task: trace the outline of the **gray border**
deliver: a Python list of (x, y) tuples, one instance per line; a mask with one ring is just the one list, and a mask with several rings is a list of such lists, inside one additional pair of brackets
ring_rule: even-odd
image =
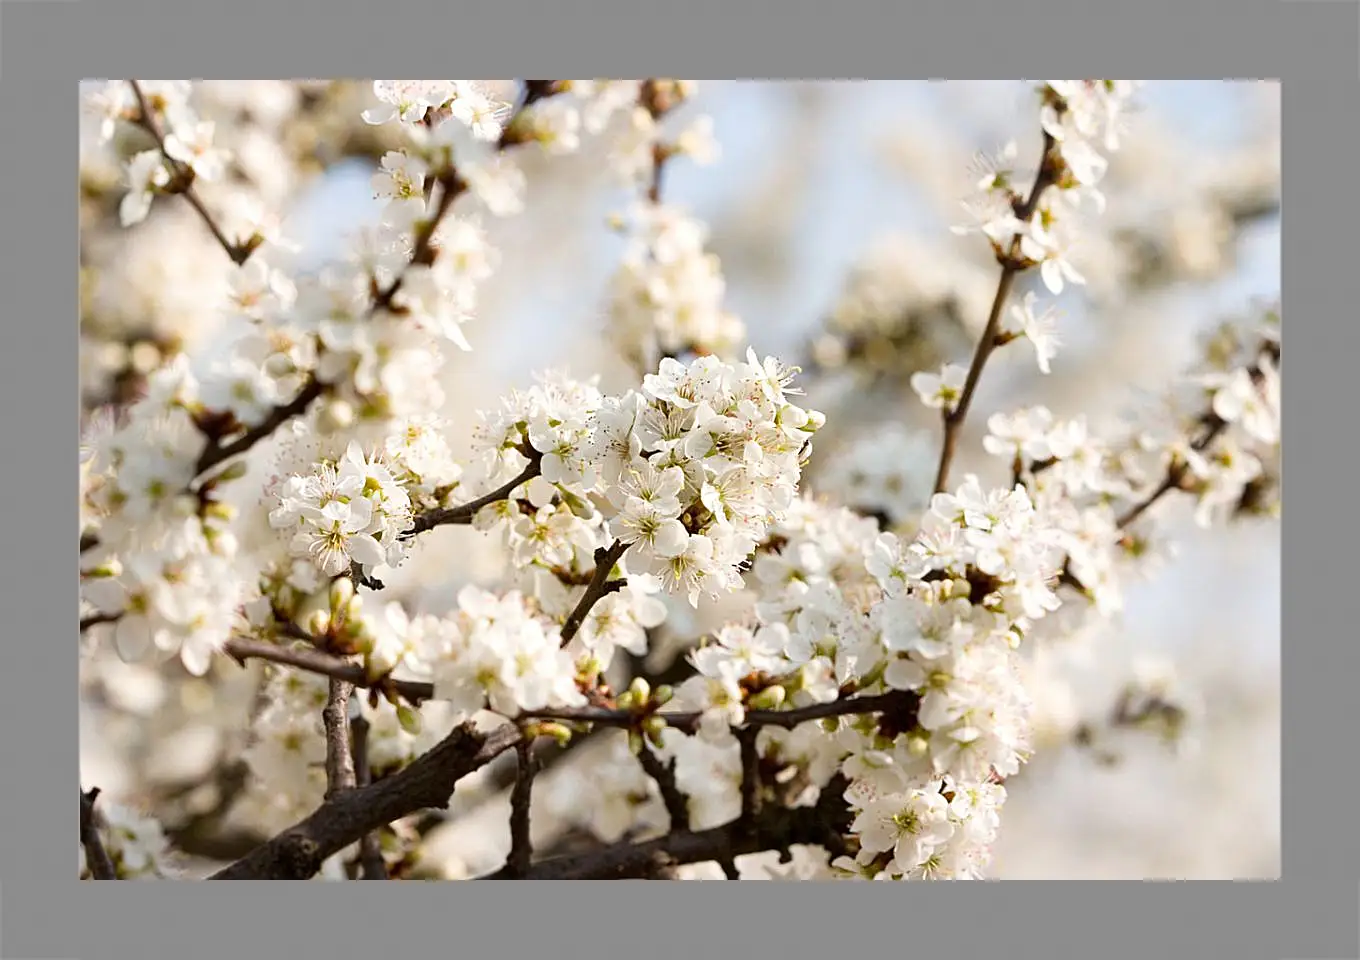
[[(1345, 417), (1346, 364), (1354, 357), (1354, 255), (1351, 175), (1356, 151), (1356, 9), (1350, 5), (1249, 2), (1029, 3), (902, 5), (875, 11), (866, 3), (752, 2), (739, 12), (725, 2), (687, 0), (653, 16), (629, 0), (567, 5), (492, 3), (453, 8), (433, 0), (385, 0), (360, 9), (326, 0), (235, 0), (205, 5), (86, 1), (52, 4), (6, 2), (0, 47), (5, 254), (0, 259), (6, 321), (17, 331), (0, 357), (12, 451), (24, 466), (10, 474), (9, 533), (17, 547), (2, 585), (15, 617), (5, 639), (17, 654), (0, 673), (5, 800), (0, 862), (3, 879), (3, 956), (80, 958), (232, 955), (360, 955), (372, 951), (491, 957), (598, 955), (619, 943), (655, 956), (692, 954), (820, 956), (877, 948), (887, 954), (984, 956), (1017, 949), (1045, 956), (1199, 956), (1333, 958), (1358, 956), (1352, 768), (1344, 742), (1355, 723), (1347, 701), (1357, 650), (1337, 602), (1354, 571), (1332, 531), (1353, 495), (1322, 468), (1328, 416)], [(74, 882), (75, 804), (68, 791), (76, 761), (75, 711), (53, 708), (46, 694), (72, 689), (73, 527), (74, 471), (76, 304), (74, 268), (75, 80), (90, 77), (445, 75), (609, 75), (903, 77), (1073, 75), (1284, 78), (1289, 182), (1313, 186), (1291, 192), (1286, 230), (1311, 236), (1284, 260), (1294, 324), (1326, 305), (1316, 333), (1294, 338), (1292, 391), (1290, 441), (1298, 471), (1285, 549), (1307, 575), (1288, 577), (1293, 636), (1310, 649), (1286, 656), (1284, 881), (1276, 884), (1007, 886), (758, 884), (740, 888), (623, 884), (610, 891), (525, 890), (494, 884), (411, 886), (386, 894), (361, 885), (303, 884), (294, 894), (181, 884), (102, 887)], [(52, 603), (31, 602), (51, 589)]]

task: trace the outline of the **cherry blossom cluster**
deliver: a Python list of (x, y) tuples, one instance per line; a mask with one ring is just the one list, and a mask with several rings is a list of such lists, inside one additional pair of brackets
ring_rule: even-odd
[(181, 356), (151, 376), (147, 397), (128, 409), (121, 421), (105, 417), (87, 437), (82, 454), (82, 517), (98, 530), (97, 548), (82, 553), (82, 599), (101, 615), (117, 620), (113, 638), (121, 655), (128, 660), (180, 657), (191, 673), (204, 674), (213, 654), (226, 640), (242, 597), (239, 553), (231, 508), (212, 499), (210, 486), (190, 492), (201, 442), (194, 418), (199, 411), (197, 382)]
[(676, 762), (676, 772), (716, 823), (734, 816), (740, 807), (741, 765), (732, 729), (744, 725), (751, 710), (779, 710), (897, 691), (903, 698), (880, 715), (807, 722), (788, 732), (762, 730), (759, 748), (785, 769), (784, 779), (816, 794), (838, 772), (847, 778), (846, 799), (856, 813), (857, 855), (834, 864), (841, 875), (898, 878), (979, 876), (985, 866), (1005, 793), (999, 781), (1015, 773), (1029, 756), (1029, 701), (1021, 685), (1015, 649), (1030, 626), (1060, 604), (1049, 585), (1057, 572), (1061, 552), (1022, 487), (986, 492), (972, 476), (956, 493), (936, 495), (916, 537), (907, 543), (879, 531), (874, 520), (804, 500), (777, 529), (753, 570), (761, 586), (756, 626), (730, 625), (690, 656), (698, 675), (677, 687), (673, 708), (702, 711), (695, 737), (666, 730), (661, 753)]
[(701, 114), (671, 140), (664, 138), (663, 123), (677, 107), (694, 95), (692, 83), (649, 80), (639, 85), (627, 128), (611, 151), (611, 165), (625, 182), (642, 185), (642, 197), (633, 206), (630, 224), (616, 217), (615, 227), (627, 232), (627, 243), (611, 288), (610, 317), (623, 340), (625, 354), (640, 368), (652, 368), (660, 357), (677, 357), (687, 353), (729, 356), (746, 338), (741, 320), (722, 308), (725, 282), (718, 257), (706, 249), (707, 227), (678, 208), (665, 204), (662, 199), (663, 172), (676, 157), (687, 156), (704, 165), (716, 159), (718, 151), (711, 118)]
[(526, 521), (514, 500), (483, 508), (488, 522), (507, 524), (521, 566), (540, 559), (550, 566), (567, 566), (594, 553), (600, 543), (586, 531), (603, 529), (611, 539), (627, 549), (629, 566), (658, 577), (668, 592), (682, 594), (694, 605), (702, 595), (714, 596), (741, 585), (739, 569), (763, 538), (771, 522), (792, 502), (811, 438), (825, 418), (790, 402), (792, 372), (771, 358), (761, 361), (750, 351), (745, 362), (729, 364), (710, 356), (684, 363), (666, 357), (637, 391), (609, 398), (587, 383), (546, 381), (534, 390), (510, 397), (498, 413), (485, 416), (476, 433), (486, 488), (513, 481), (534, 457), (539, 475), (526, 484), (533, 518)]
[(635, 216), (636, 224), (613, 280), (610, 307), (611, 318), (633, 354), (644, 357), (677, 356), (689, 352), (726, 356), (746, 338), (743, 322), (723, 308), (725, 282), (718, 257), (706, 249), (706, 227), (674, 207), (656, 205), (639, 207)]
[(404, 546), (397, 536), (411, 524), (412, 504), (402, 484), (387, 465), (383, 454), (366, 455), (357, 442), (351, 442), (339, 462), (322, 461), (313, 475), (288, 477), (279, 493), (280, 505), (270, 513), (270, 525), (291, 535), (290, 547), (294, 555), (310, 558), (325, 575), (336, 576), (348, 571), (356, 563), (371, 570), (380, 565), (395, 566), (403, 558)]

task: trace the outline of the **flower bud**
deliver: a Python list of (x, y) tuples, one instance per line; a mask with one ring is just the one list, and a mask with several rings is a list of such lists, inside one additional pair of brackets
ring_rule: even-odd
[(668, 726), (667, 722), (661, 717), (657, 715), (652, 715), (645, 720), (642, 726), (643, 732), (647, 740), (657, 748), (664, 748), (664, 732)]
[(239, 460), (232, 463), (215, 478), (217, 482), (229, 482), (243, 478), (248, 473), (248, 464), (243, 460)]
[(554, 721), (538, 723), (536, 736), (545, 736), (553, 738), (560, 747), (566, 747), (570, 742), (573, 735), (571, 730), (564, 724)]
[(357, 595), (351, 595), (344, 605), (344, 618), (347, 622), (357, 624), (362, 621), (362, 599)]
[(331, 621), (329, 613), (323, 610), (316, 610), (307, 618), (306, 625), (306, 629), (308, 633), (314, 636), (324, 636), (329, 632)]
[(644, 737), (638, 730), (630, 729), (628, 732), (628, 745), (630, 752), (637, 756), (645, 748)]
[(345, 609), (355, 594), (353, 583), (348, 577), (340, 577), (331, 583), (329, 590), (329, 607), (333, 614), (338, 614)]
[(750, 704), (753, 709), (770, 710), (776, 710), (785, 702), (786, 692), (783, 686), (775, 685), (764, 689), (751, 698)]
[(629, 691), (632, 695), (638, 704), (645, 704), (650, 700), (651, 689), (650, 685), (646, 679), (642, 677), (635, 677), (629, 686)]
[(663, 706), (673, 700), (675, 692), (673, 687), (669, 685), (661, 685), (656, 688), (651, 699), (654, 704), (658, 706)]
[(347, 428), (355, 422), (355, 413), (351, 404), (341, 399), (334, 399), (322, 406), (318, 420), (322, 431), (327, 433), (338, 432)]
[(619, 695), (617, 699), (617, 705), (620, 710), (627, 711), (631, 711), (636, 704), (636, 699), (630, 689)]
[(417, 710), (406, 704), (397, 704), (396, 710), (398, 721), (403, 731), (413, 736), (417, 735), (421, 732), (423, 725), (422, 716)]
[(923, 757), (928, 753), (930, 744), (929, 737), (918, 730), (908, 735), (907, 744), (907, 749), (911, 756), (916, 757)]

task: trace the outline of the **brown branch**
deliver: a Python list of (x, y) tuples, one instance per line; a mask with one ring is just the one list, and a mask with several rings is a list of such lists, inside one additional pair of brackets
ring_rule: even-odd
[(422, 513), (415, 518), (413, 527), (401, 534), (402, 539), (408, 539), (433, 528), (445, 525), (466, 525), (471, 523), (478, 512), (488, 505), (505, 499), (520, 486), (541, 474), (541, 456), (535, 451), (529, 463), (519, 475), (486, 495), (463, 504)]
[[(911, 691), (891, 691), (887, 693), (867, 696), (849, 697), (790, 710), (747, 710), (744, 726), (772, 726), (791, 729), (805, 722), (839, 716), (883, 713), (892, 715), (896, 726), (911, 727), (920, 697)], [(593, 707), (525, 710), (520, 718), (552, 719), (628, 729), (640, 726), (641, 720), (649, 714)], [(690, 734), (697, 729), (702, 713), (698, 711), (680, 712), (658, 711), (649, 715), (666, 720), (667, 725)]]
[[(375, 688), (397, 694), (416, 703), (433, 698), (433, 687), (429, 682), (397, 680), (389, 677), (370, 680), (361, 665), (303, 646), (286, 647), (271, 643), (232, 637), (222, 651), (242, 664), (246, 659), (262, 659), (351, 683), (356, 687)], [(891, 714), (899, 725), (914, 717), (920, 698), (910, 691), (891, 691), (881, 694), (845, 698), (789, 710), (747, 710), (744, 726), (774, 726), (789, 729), (808, 721), (839, 716), (878, 713)], [(621, 729), (639, 728), (647, 716), (656, 716), (681, 732), (694, 732), (703, 714), (699, 711), (667, 712), (660, 710), (651, 713), (603, 707), (562, 707), (522, 711), (515, 720), (538, 719), (590, 724)]]
[(528, 141), (522, 132), (523, 119), (530, 107), (538, 101), (561, 93), (563, 89), (561, 82), (552, 80), (524, 80), (522, 96), (512, 115), (503, 126), (501, 135), (496, 145), (497, 151), (502, 152)]
[(433, 685), (428, 682), (399, 680), (388, 677), (373, 680), (368, 677), (363, 666), (306, 646), (287, 646), (237, 637), (227, 640), (222, 652), (243, 665), (246, 660), (255, 659), (293, 667), (341, 681), (366, 689), (377, 688), (397, 694), (415, 704), (431, 699), (433, 695)]
[(675, 761), (663, 762), (645, 742), (637, 755), (640, 763), (646, 773), (657, 785), (670, 820), (670, 829), (675, 830), (687, 830), (690, 826), (688, 806), (688, 799), (679, 788), (676, 780)]
[(537, 768), (537, 762), (533, 755), (533, 740), (521, 740), (515, 747), (517, 756), (516, 779), (510, 796), (511, 814), (510, 821), (511, 849), (505, 868), (511, 878), (523, 878), (529, 870), (533, 850), (531, 836), (532, 788)]
[(313, 402), (324, 393), (324, 385), (313, 376), (309, 378), (297, 395), (286, 404), (273, 408), (264, 420), (249, 429), (234, 441), (224, 444), (217, 440), (212, 440), (206, 445), (195, 466), (195, 477), (200, 476), (227, 460), (246, 452), (257, 443), (268, 437), (283, 424), (295, 417), (302, 415)]
[(350, 735), (349, 710), (350, 698), (354, 688), (353, 684), (343, 680), (331, 678), (329, 683), (328, 700), (322, 712), (325, 731), (327, 788), (324, 798), (328, 800), (343, 792), (356, 789), (357, 780)]
[(477, 732), (469, 723), (455, 728), (444, 740), (398, 773), (362, 788), (346, 791), (327, 800), (311, 815), (208, 879), (308, 879), (316, 874), (325, 860), (374, 831), (423, 809), (446, 808), (458, 782), (511, 748), (522, 738), (515, 725), (504, 725), (488, 733)]
[[(360, 789), (372, 784), (372, 772), (368, 754), (369, 722), (361, 714), (354, 717), (351, 722), (352, 750), (356, 776), (356, 784)], [(381, 852), (379, 831), (370, 831), (363, 836), (360, 842), (360, 880), (388, 880), (387, 868)]]
[[(1028, 265), (1019, 257), (1020, 239), (1018, 235), (1012, 239), (1009, 252), (1002, 260), (1002, 270), (985, 328), (977, 343), (963, 389), (956, 405), (943, 415), (944, 433), (940, 459), (933, 492), (943, 492), (947, 486), (950, 468), (956, 452), (960, 434), (984, 368), (992, 352), (997, 346), (1002, 316), (1017, 274)], [(1028, 197), (1015, 213), (1020, 222), (1028, 222), (1033, 216), (1041, 195), (1054, 181), (1054, 168), (1049, 158), (1056, 141), (1045, 132), (1040, 164)]]
[[(1176, 457), (1169, 465), (1163, 478), (1152, 490), (1118, 517), (1117, 526), (1122, 529), (1132, 524), (1166, 494), (1183, 487), (1190, 466), (1183, 460)], [(1192, 451), (1203, 454), (1231, 425), (1219, 417), (1210, 409), (1200, 416), (1199, 421), (1204, 426), (1203, 433), (1190, 444)], [(1258, 352), (1258, 360), (1246, 369), (1253, 382), (1259, 383), (1263, 376), (1260, 357), (1269, 357), (1277, 364), (1281, 356), (1281, 349), (1278, 343), (1266, 341)]]
[(624, 584), (624, 580), (610, 580), (610, 575), (614, 566), (629, 549), (630, 544), (624, 544), (616, 540), (610, 547), (597, 549), (595, 555), (596, 569), (590, 583), (575, 607), (568, 616), (561, 629), (561, 646), (566, 647), (579, 631), (594, 604), (607, 595), (621, 588)]
[(752, 821), (759, 815), (761, 798), (760, 791), (761, 785), (759, 765), (759, 756), (756, 743), (758, 728), (748, 727), (736, 732), (736, 737), (739, 743), (742, 772), (741, 790), (742, 810), (742, 818), (746, 821)]
[[(714, 861), (731, 863), (736, 857), (771, 850), (785, 851), (793, 845), (834, 845), (836, 837), (848, 827), (844, 802), (838, 795), (824, 791), (823, 800), (817, 806), (791, 809), (771, 808), (752, 823), (740, 820), (698, 833), (682, 829), (648, 842), (618, 844), (596, 851), (544, 860), (532, 866), (524, 879), (533, 880), (572, 880), (644, 879), (681, 865)], [(481, 879), (511, 879), (504, 869)]]
[(94, 626), (107, 623), (112, 623), (118, 621), (122, 616), (122, 612), (117, 613), (101, 613), (93, 614), (80, 620), (80, 634)]
[(97, 816), (94, 809), (94, 804), (101, 792), (97, 787), (80, 793), (80, 813), (79, 828), (80, 840), (86, 856), (86, 863), (94, 880), (118, 880), (116, 870), (100, 836)]
[(164, 134), (139, 82), (135, 80), (128, 81), (138, 105), (138, 116), (136, 123), (152, 137), (161, 155), (175, 173), (174, 179), (181, 186), (175, 192), (181, 193), (189, 204), (199, 215), (230, 259), (239, 267), (247, 261), (259, 244), (234, 243), (227, 238), (193, 187), (194, 173), (192, 168), (170, 156), (166, 148)]

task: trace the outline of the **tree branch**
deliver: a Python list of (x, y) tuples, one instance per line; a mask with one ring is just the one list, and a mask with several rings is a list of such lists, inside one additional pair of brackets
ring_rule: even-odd
[[(1186, 478), (1189, 467), (1183, 460), (1176, 459), (1169, 465), (1165, 475), (1157, 486), (1118, 517), (1117, 526), (1122, 529), (1132, 524), (1166, 494), (1181, 487)], [(1231, 425), (1208, 409), (1200, 418), (1205, 430), (1189, 445), (1194, 452), (1201, 453), (1208, 449)], [(1260, 357), (1268, 356), (1275, 362), (1280, 361), (1281, 349), (1279, 343), (1267, 342), (1260, 348), (1257, 361), (1246, 369), (1253, 382), (1259, 382), (1263, 376)]]
[(86, 856), (86, 862), (94, 880), (118, 880), (116, 870), (100, 836), (94, 805), (101, 792), (97, 787), (80, 793), (80, 815), (79, 828), (80, 840)]
[(325, 731), (327, 788), (325, 798), (329, 800), (343, 792), (355, 789), (358, 784), (352, 750), (349, 716), (350, 697), (354, 689), (353, 683), (331, 677), (329, 684), (328, 700), (322, 712)]
[[(1012, 239), (1009, 252), (1002, 261), (1002, 269), (986, 326), (978, 341), (962, 392), (956, 405), (943, 416), (944, 432), (940, 459), (933, 492), (943, 492), (947, 486), (950, 468), (956, 452), (959, 438), (984, 367), (997, 344), (1002, 318), (1016, 275), (1026, 266), (1019, 257), (1020, 239), (1018, 235)], [(1032, 217), (1042, 194), (1053, 182), (1053, 170), (1049, 155), (1056, 141), (1045, 132), (1039, 168), (1027, 199), (1016, 212), (1017, 219), (1027, 223)]]
[(516, 745), (522, 735), (515, 725), (503, 725), (488, 733), (477, 732), (470, 724), (462, 724), (436, 746), (401, 771), (367, 787), (345, 791), (325, 801), (311, 816), (289, 828), (241, 859), (209, 878), (214, 880), (307, 879), (316, 874), (324, 861), (369, 833), (423, 809), (446, 807), (458, 782)]
[(540, 474), (541, 468), (541, 457), (535, 453), (529, 463), (519, 475), (486, 495), (457, 506), (439, 509), (418, 515), (411, 529), (400, 534), (402, 539), (408, 539), (433, 528), (445, 525), (469, 525), (477, 513), (486, 506), (505, 499), (517, 488)]
[[(848, 829), (848, 817), (842, 799), (833, 791), (823, 791), (823, 801), (816, 806), (791, 809), (771, 808), (754, 821), (739, 820), (699, 833), (681, 829), (647, 842), (616, 844), (601, 850), (544, 860), (530, 868), (524, 879), (537, 880), (573, 880), (644, 879), (681, 865), (714, 861), (732, 861), (737, 857), (770, 850), (786, 851), (792, 845), (834, 845), (834, 838)], [(480, 879), (512, 879), (504, 869)]]
[(642, 767), (647, 774), (657, 785), (670, 820), (671, 830), (687, 830), (689, 826), (688, 798), (677, 786), (674, 761), (663, 762), (645, 742), (637, 756)]
[(594, 575), (586, 590), (564, 623), (561, 633), (561, 646), (566, 647), (579, 631), (594, 604), (607, 595), (624, 586), (624, 580), (609, 580), (613, 567), (629, 549), (630, 544), (624, 544), (616, 540), (609, 548), (598, 549), (595, 554), (596, 567)]
[(531, 826), (532, 788), (537, 766), (533, 753), (533, 741), (522, 740), (516, 744), (517, 762), (517, 773), (510, 800), (511, 808), (510, 826), (511, 834), (511, 849), (505, 868), (513, 879), (523, 878), (529, 870), (532, 854)]
[(191, 168), (177, 160), (168, 153), (163, 132), (139, 82), (135, 80), (128, 80), (138, 106), (137, 124), (151, 136), (163, 158), (175, 173), (175, 179), (183, 185), (178, 191), (199, 215), (230, 259), (239, 267), (247, 261), (258, 245), (234, 243), (227, 238), (193, 187), (193, 172)]
[(244, 666), (246, 659), (257, 659), (292, 667), (346, 682), (361, 688), (377, 688), (395, 693), (415, 704), (431, 699), (433, 695), (433, 685), (428, 682), (399, 680), (387, 677), (375, 681), (369, 679), (363, 666), (305, 646), (288, 646), (238, 637), (227, 640), (222, 652)]
[[(351, 722), (352, 747), (357, 785), (361, 789), (372, 784), (372, 771), (368, 756), (368, 738), (371, 724), (361, 715), (356, 715)], [(371, 831), (364, 834), (360, 842), (360, 878), (364, 880), (388, 880), (387, 868), (381, 852), (379, 831)]]

